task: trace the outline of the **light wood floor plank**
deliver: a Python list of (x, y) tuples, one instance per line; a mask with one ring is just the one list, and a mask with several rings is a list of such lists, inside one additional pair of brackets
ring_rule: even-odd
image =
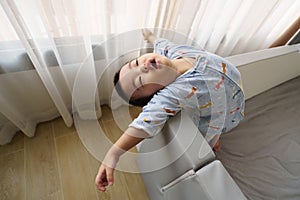
[(11, 142), (11, 143), (1, 146), (0, 147), (0, 156), (3, 155), (4, 155), (18, 151), (22, 150), (23, 148), (24, 150), (24, 135), (20, 130), (13, 138)]
[(53, 126), (53, 130), (54, 136), (55, 138), (63, 136), (70, 134), (74, 134), (76, 131), (74, 125), (71, 127), (67, 127), (64, 122), (62, 118), (57, 118), (52, 121), (51, 121)]
[(21, 150), (16, 152), (4, 155), (5, 156), (0, 156), (0, 199), (3, 200), (21, 200), (25, 199), (25, 187), (24, 166), (24, 152), (25, 151)]
[(115, 121), (111, 120), (107, 121), (104, 121), (106, 122), (100, 121), (101, 128), (102, 126), (103, 128), (103, 129), (105, 133), (105, 134), (109, 139), (112, 143), (115, 143), (118, 139), (123, 133), (119, 128)]
[(37, 127), (36, 134), (34, 138), (25, 138), (25, 172), (26, 182), (25, 180), (26, 188), (26, 199), (30, 200), (35, 199), (58, 199), (61, 190), (57, 163), (54, 140), (52, 126), (50, 122), (41, 124)]
[(68, 200), (69, 199), (75, 200), (90, 199), (97, 199), (97, 195), (95, 189), (93, 178), (90, 173), (88, 168), (89, 163), (87, 157), (87, 153), (80, 141), (79, 137), (75, 134), (71, 134), (73, 135), (68, 135), (60, 137), (56, 139), (57, 152), (59, 164), (59, 168), (61, 176), (62, 187), (63, 191), (64, 199)]

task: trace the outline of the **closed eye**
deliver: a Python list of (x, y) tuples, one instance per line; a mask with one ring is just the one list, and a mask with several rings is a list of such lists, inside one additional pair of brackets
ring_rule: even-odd
[(136, 66), (138, 66), (138, 59), (135, 60)]
[(142, 82), (141, 76), (139, 76), (139, 82), (142, 87), (144, 86)]

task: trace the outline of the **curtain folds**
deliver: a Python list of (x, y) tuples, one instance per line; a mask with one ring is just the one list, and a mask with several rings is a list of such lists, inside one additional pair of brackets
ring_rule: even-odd
[(140, 55), (145, 44), (139, 30), (146, 27), (153, 28), (158, 37), (165, 37), (174, 41), (196, 45), (222, 56), (228, 56), (267, 48), (288, 29), (299, 16), (300, 0), (229, 0), (225, 1), (215, 0), (91, 0), (1, 0), (0, 15), (0, 131), (0, 144), (8, 143), (15, 131), (20, 130), (29, 137), (34, 135), (36, 124), (61, 115), (67, 126), (72, 126), (74, 113), (82, 119), (98, 119), (101, 115), (101, 104), (107, 104), (114, 108), (122, 104), (121, 100), (112, 97), (112, 76), (118, 69), (120, 65), (130, 59)]

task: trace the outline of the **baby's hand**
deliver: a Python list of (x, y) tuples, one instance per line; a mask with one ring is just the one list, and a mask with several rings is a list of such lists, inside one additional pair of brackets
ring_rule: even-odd
[(147, 40), (150, 35), (154, 35), (153, 34), (150, 30), (145, 28), (146, 29), (142, 29), (142, 33), (144, 37), (145, 40)]
[(153, 34), (149, 29), (142, 29), (142, 33), (144, 38), (147, 42), (154, 43), (154, 42), (156, 38)]
[(103, 192), (105, 191), (107, 186), (112, 186), (114, 182), (114, 170), (116, 166), (119, 159), (119, 157), (109, 153), (110, 152), (108, 152), (103, 161), (100, 167), (97, 175), (95, 179), (95, 183), (98, 189)]

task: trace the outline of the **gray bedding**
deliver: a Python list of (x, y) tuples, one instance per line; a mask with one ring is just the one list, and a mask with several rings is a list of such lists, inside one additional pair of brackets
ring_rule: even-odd
[(265, 92), (246, 101), (245, 118), (240, 125), (230, 132), (221, 136), (221, 149), (217, 154), (217, 158), (221, 161), (248, 199), (268, 199), (272, 200), (277, 199), (283, 200), (288, 199), (300, 200), (300, 76)]

